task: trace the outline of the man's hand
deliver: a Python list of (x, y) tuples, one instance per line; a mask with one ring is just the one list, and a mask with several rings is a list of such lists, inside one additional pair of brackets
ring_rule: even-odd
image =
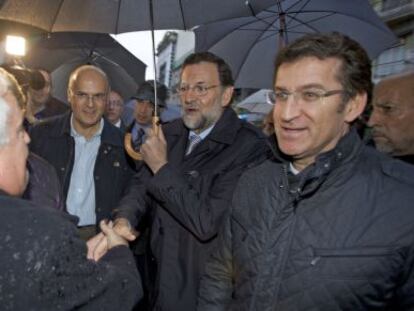
[(100, 227), (102, 231), (102, 232), (105, 236), (107, 241), (107, 249), (109, 250), (114, 247), (122, 245), (125, 246), (129, 246), (128, 240), (116, 233), (115, 229), (114, 231), (113, 223), (111, 222), (105, 223), (107, 222), (103, 219), (100, 223)]
[(143, 157), (144, 162), (145, 162), (154, 174), (164, 165), (167, 163), (167, 145), (161, 126), (159, 126), (155, 129), (150, 129), (147, 134), (147, 137), (144, 144), (141, 145), (140, 151)]
[(132, 228), (129, 222), (126, 218), (117, 218), (114, 222), (114, 229), (116, 233), (125, 239), (129, 241), (133, 241), (138, 237), (139, 233)]
[(139, 233), (133, 230), (130, 225), (128, 220), (124, 218), (119, 218), (113, 223), (106, 224), (105, 221), (101, 221), (100, 226), (102, 232), (98, 234), (87, 242), (88, 249), (87, 258), (97, 261), (110, 249), (115, 246), (120, 245), (128, 245), (128, 241), (134, 241), (139, 234)]

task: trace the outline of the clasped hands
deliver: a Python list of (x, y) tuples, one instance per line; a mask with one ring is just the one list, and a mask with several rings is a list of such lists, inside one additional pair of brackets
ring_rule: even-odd
[(88, 250), (87, 254), (87, 258), (92, 260), (97, 261), (103, 256), (105, 255), (107, 251), (114, 247), (122, 245), (128, 246), (129, 242), (133, 241), (137, 238), (138, 234), (131, 226), (128, 220), (124, 218), (119, 218), (114, 221), (116, 222), (109, 221), (111, 222), (101, 221), (100, 224), (101, 232), (87, 241), (87, 246)]

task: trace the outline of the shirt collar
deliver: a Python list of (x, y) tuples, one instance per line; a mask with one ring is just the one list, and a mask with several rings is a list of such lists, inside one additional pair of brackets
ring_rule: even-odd
[(289, 162), (289, 171), (294, 175), (296, 175), (300, 173), (300, 171), (296, 169), (292, 163), (293, 162)]
[(216, 124), (212, 124), (211, 126), (204, 130), (200, 133), (198, 134), (191, 130), (189, 133), (189, 138), (195, 135), (198, 135), (202, 140), (206, 138), (210, 133), (213, 129), (215, 125)]

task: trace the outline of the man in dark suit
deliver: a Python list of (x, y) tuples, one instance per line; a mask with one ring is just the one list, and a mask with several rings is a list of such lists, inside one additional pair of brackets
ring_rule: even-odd
[(109, 94), (108, 100), (106, 106), (105, 112), (105, 116), (107, 119), (109, 121), (115, 126), (119, 128), (123, 133), (126, 131), (126, 126), (122, 120), (121, 117), (124, 110), (124, 101), (122, 97), (117, 91), (111, 90)]
[[(140, 194), (134, 201), (125, 197), (115, 212), (115, 230), (129, 240), (135, 239), (136, 235), (133, 230), (146, 215), (151, 218), (151, 252), (147, 253), (150, 262), (155, 265), (148, 270), (153, 282), (149, 284), (150, 300), (151, 308), (162, 310), (195, 310), (199, 279), (203, 271), (204, 263), (215, 243), (217, 233), (227, 215), (229, 203), (238, 178), (244, 170), (255, 162), (263, 159), (267, 149), (264, 137), (260, 131), (237, 117), (236, 113), (230, 108), (233, 92), (233, 80), (230, 68), (222, 59), (210, 53), (197, 53), (189, 56), (184, 63), (181, 75), (181, 82), (178, 90), (183, 108), (182, 118), (165, 124), (157, 130), (149, 130), (147, 139), (140, 149), (145, 163), (139, 173), (139, 184), (130, 190)], [(88, 254), (99, 258), (100, 245)]]

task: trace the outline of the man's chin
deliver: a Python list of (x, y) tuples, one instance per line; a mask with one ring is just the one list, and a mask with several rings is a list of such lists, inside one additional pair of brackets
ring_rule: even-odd
[(390, 145), (385, 143), (381, 140), (382, 141), (377, 140), (373, 140), (375, 141), (375, 146), (377, 150), (383, 153), (389, 154), (392, 155), (394, 151), (394, 148)]

